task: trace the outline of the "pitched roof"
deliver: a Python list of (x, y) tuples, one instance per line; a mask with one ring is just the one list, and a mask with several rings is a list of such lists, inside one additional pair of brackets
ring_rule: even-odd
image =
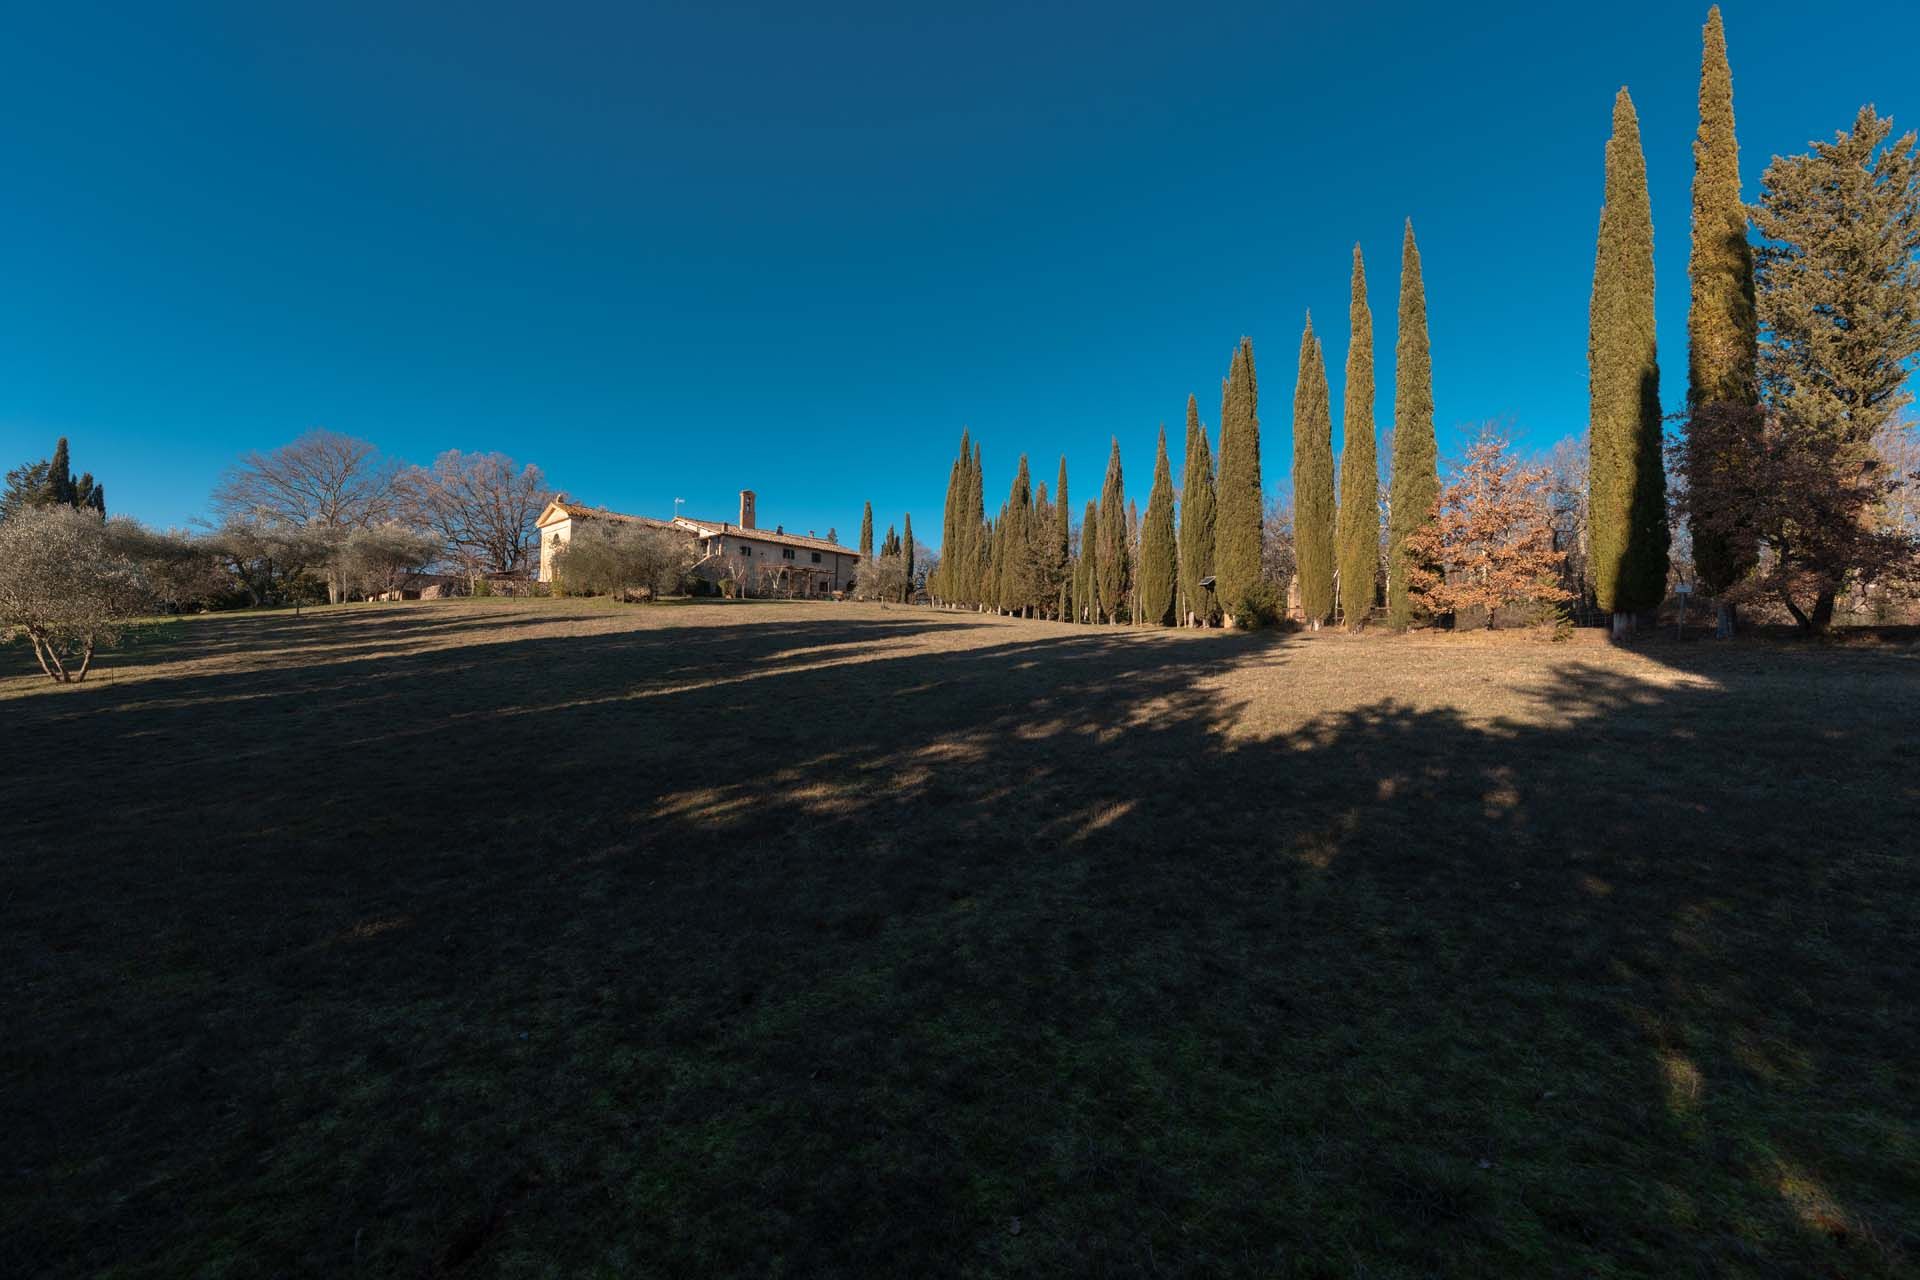
[(536, 527), (544, 527), (561, 519), (617, 521), (662, 529), (680, 529), (701, 538), (740, 538), (816, 551), (836, 553), (857, 561), (859, 557), (856, 549), (835, 542), (760, 528), (745, 528), (736, 524), (679, 517), (669, 521), (627, 514), (562, 499), (551, 501), (536, 522)]
[(603, 507), (591, 507), (583, 502), (570, 502), (563, 498), (555, 498), (533, 523), (536, 529), (565, 520), (617, 520), (625, 524), (640, 524), (652, 529), (671, 529), (675, 527), (672, 520), (656, 520), (651, 516), (631, 516), (621, 511), (610, 511)]
[(852, 559), (858, 560), (858, 549), (816, 537), (796, 535), (760, 528), (747, 528), (727, 522), (714, 522), (682, 518), (678, 523), (683, 527), (692, 526), (701, 537), (737, 537), (806, 549), (845, 555)]

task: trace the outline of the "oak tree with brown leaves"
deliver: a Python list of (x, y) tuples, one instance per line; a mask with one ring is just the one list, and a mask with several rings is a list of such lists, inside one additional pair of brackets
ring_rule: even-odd
[(1500, 608), (1520, 605), (1557, 606), (1573, 598), (1562, 582), (1564, 553), (1555, 549), (1550, 502), (1551, 473), (1547, 467), (1526, 468), (1503, 437), (1489, 427), (1468, 447), (1465, 460), (1440, 493), (1432, 520), (1408, 533), (1409, 589), (1434, 615), (1483, 609), (1490, 629)]

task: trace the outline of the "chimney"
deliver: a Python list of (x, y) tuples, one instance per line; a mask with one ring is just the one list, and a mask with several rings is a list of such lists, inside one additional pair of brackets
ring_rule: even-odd
[(744, 529), (756, 529), (755, 492), (749, 489), (742, 489), (739, 496), (739, 514), (738, 525)]

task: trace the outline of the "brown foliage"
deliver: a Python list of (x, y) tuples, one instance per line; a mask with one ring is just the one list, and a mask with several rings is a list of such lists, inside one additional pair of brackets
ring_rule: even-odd
[(1431, 521), (1408, 533), (1410, 589), (1434, 614), (1484, 609), (1491, 628), (1496, 610), (1514, 604), (1558, 605), (1573, 598), (1562, 582), (1565, 554), (1556, 550), (1549, 498), (1552, 476), (1549, 468), (1526, 468), (1510, 453), (1508, 442), (1488, 428), (1468, 449), (1464, 464), (1442, 490)]
[[(1677, 502), (1695, 528), (1729, 541), (1748, 540), (1763, 548), (1756, 570), (1725, 595), (1736, 602), (1762, 597), (1777, 599), (1803, 629), (1822, 631), (1831, 620), (1835, 598), (1850, 575), (1866, 583), (1914, 572), (1916, 545), (1914, 534), (1888, 518), (1907, 482), (1874, 451), (1862, 451), (1843, 436), (1798, 422), (1790, 412), (1723, 403), (1698, 407), (1688, 427), (1692, 449), (1674, 448), (1673, 463), (1687, 483)], [(1696, 456), (1734, 460), (1735, 465), (1720, 469), (1712, 486), (1695, 486), (1689, 470)]]

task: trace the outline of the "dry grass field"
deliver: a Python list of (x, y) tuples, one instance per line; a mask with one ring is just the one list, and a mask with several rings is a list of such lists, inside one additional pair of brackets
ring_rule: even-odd
[(475, 601), (195, 618), (156, 626), (73, 690), (40, 681), (21, 647), (0, 648), (4, 837), (0, 861), (0, 1274), (65, 1276), (470, 1275), (1896, 1275), (1920, 1267), (1920, 656), (1911, 648), (1649, 641), (1631, 650), (1515, 638), (1147, 634), (868, 606)]

